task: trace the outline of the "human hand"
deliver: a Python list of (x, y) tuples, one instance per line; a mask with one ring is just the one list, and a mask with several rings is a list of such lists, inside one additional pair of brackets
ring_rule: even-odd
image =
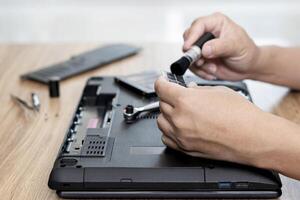
[(206, 32), (210, 32), (214, 34), (216, 38), (205, 43), (202, 50), (202, 57), (191, 66), (190, 70), (201, 77), (207, 79), (212, 80), (217, 78), (225, 80), (237, 81), (251, 77), (258, 65), (260, 58), (260, 50), (248, 35), (244, 29), (243, 29), (226, 16), (220, 13), (215, 13), (215, 14), (203, 17), (200, 17), (193, 22), (191, 26), (184, 33), (184, 43), (183, 50), (186, 51), (190, 48), (197, 39)]
[(168, 82), (163, 78), (159, 78), (155, 84), (155, 90), (160, 99), (160, 107), (161, 113), (158, 118), (157, 122), (159, 128), (162, 132), (162, 139), (163, 143), (172, 148), (181, 151), (190, 155), (214, 159), (231, 161), (246, 164), (254, 164), (257, 157), (257, 149), (262, 146), (265, 146), (265, 135), (260, 132), (252, 129), (259, 128), (260, 121), (263, 121), (263, 112), (253, 104), (240, 95), (229, 88), (221, 87), (198, 87), (186, 88), (176, 84)]

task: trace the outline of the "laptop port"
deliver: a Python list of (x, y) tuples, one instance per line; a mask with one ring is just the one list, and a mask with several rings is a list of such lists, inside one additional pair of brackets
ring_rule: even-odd
[(218, 184), (218, 188), (221, 189), (231, 189), (231, 187), (232, 183), (230, 182), (219, 182)]
[(240, 189), (248, 189), (249, 185), (247, 182), (238, 182), (236, 183), (235, 184), (235, 188)]

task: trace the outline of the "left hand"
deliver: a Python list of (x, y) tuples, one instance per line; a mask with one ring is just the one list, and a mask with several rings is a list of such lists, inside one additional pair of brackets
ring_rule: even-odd
[(265, 146), (266, 137), (271, 137), (266, 133), (261, 133), (259, 130), (260, 125), (264, 122), (264, 112), (240, 95), (228, 88), (222, 87), (202, 87), (196, 86), (192, 88), (186, 88), (176, 84), (167, 81), (161, 77), (155, 82), (155, 90), (160, 99), (160, 108), (161, 112), (157, 121), (159, 129), (163, 132), (162, 139), (163, 143), (172, 148), (194, 156), (198, 156), (208, 158), (235, 162), (254, 165), (257, 154), (257, 150)]

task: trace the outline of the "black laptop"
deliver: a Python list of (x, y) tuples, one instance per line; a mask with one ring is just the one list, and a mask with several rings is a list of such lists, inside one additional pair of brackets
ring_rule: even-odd
[[(48, 184), (51, 189), (56, 190), (59, 196), (65, 198), (275, 198), (281, 195), (281, 182), (277, 173), (270, 171), (232, 163), (192, 157), (166, 147), (161, 141), (161, 133), (157, 126), (156, 119), (160, 110), (142, 113), (133, 122), (127, 123), (123, 115), (124, 109), (127, 105), (142, 106), (158, 100), (155, 95), (145, 95), (119, 82), (120, 78), (110, 77), (93, 77), (88, 80), (57, 157), (50, 175)], [(226, 85), (252, 101), (246, 85), (242, 82), (206, 81), (193, 76), (184, 77), (186, 82), (193, 81), (200, 85)]]

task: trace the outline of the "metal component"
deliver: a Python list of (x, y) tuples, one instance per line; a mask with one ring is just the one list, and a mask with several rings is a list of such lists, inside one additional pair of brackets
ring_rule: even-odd
[(201, 57), (201, 51), (200, 47), (199, 47), (195, 45), (193, 46), (186, 52), (185, 52), (183, 56), (187, 58), (191, 64), (197, 60)]
[(71, 148), (72, 142), (68, 142), (64, 150), (65, 153), (69, 153)]
[(126, 123), (131, 123), (135, 122), (137, 118), (142, 112), (146, 112), (153, 111), (159, 109), (159, 102), (157, 101), (152, 103), (151, 103), (141, 107), (135, 107), (131, 105), (128, 105), (124, 108), (123, 113), (124, 118)]
[(33, 108), (37, 111), (41, 110), (40, 109), (40, 101), (38, 95), (35, 93), (33, 93), (31, 94), (32, 98), (32, 102)]
[(76, 114), (76, 116), (79, 120), (80, 117), (81, 119), (83, 115), (82, 112), (80, 112)]
[(75, 138), (75, 135), (73, 134), (66, 140), (69, 142), (73, 142)]
[(81, 124), (81, 120), (79, 119), (77, 119), (74, 123), (74, 125), (78, 125)]

